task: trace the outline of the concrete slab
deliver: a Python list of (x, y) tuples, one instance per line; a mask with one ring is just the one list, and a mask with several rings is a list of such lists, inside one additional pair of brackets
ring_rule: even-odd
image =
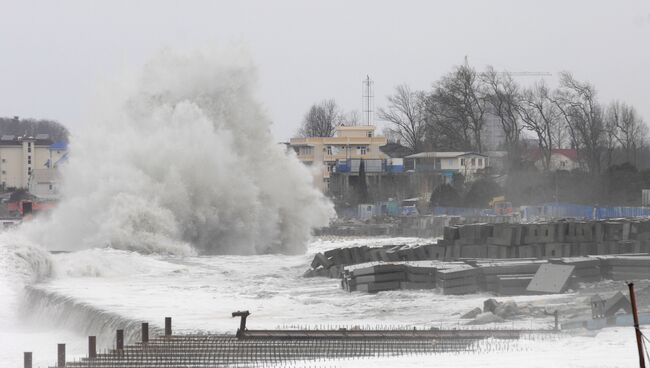
[(415, 282), (435, 282), (436, 279), (435, 274), (418, 274), (406, 273), (406, 278), (408, 281)]
[(432, 282), (417, 282), (407, 281), (405, 282), (401, 282), (400, 285), (401, 289), (408, 290), (421, 290), (434, 289), (436, 288), (436, 284)]
[(572, 273), (576, 266), (568, 265), (546, 264), (542, 264), (534, 276), (527, 288), (527, 291), (538, 293), (561, 293), (565, 291), (568, 286)]
[(392, 272), (390, 273), (382, 273), (371, 275), (361, 276), (357, 276), (354, 278), (357, 284), (366, 283), (376, 282), (399, 281), (406, 281), (406, 276), (405, 272)]
[(389, 282), (370, 283), (364, 284), (357, 284), (356, 289), (357, 291), (368, 292), (375, 292), (392, 290), (396, 290), (400, 289), (400, 281), (391, 281)]
[(378, 265), (367, 267), (355, 269), (351, 273), (356, 277), (361, 276), (378, 274), (385, 273), (403, 272), (405, 270), (405, 266), (401, 264), (381, 264), (383, 265)]
[(474, 293), (478, 292), (478, 286), (476, 285), (469, 285), (467, 286), (454, 287), (444, 288), (441, 290), (443, 295), (460, 295)]

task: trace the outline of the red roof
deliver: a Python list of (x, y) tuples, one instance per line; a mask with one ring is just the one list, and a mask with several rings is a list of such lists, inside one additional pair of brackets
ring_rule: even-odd
[[(578, 155), (576, 149), (552, 149), (551, 152), (553, 154), (557, 154), (562, 155), (568, 158), (573, 161), (578, 161)], [(534, 161), (538, 161), (542, 156), (541, 152), (538, 148), (529, 150), (529, 155), (530, 159)]]

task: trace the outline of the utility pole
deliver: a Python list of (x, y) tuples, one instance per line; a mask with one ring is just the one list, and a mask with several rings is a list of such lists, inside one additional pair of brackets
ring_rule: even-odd
[(368, 74), (362, 82), (362, 106), (363, 122), (366, 125), (370, 125), (373, 123), (374, 101), (374, 88), (373, 90), (374, 81), (370, 79)]
[(644, 357), (642, 336), (639, 325), (635, 295), (634, 290), (634, 284), (630, 282), (627, 284), (629, 289), (631, 306), (632, 306), (633, 319), (637, 342), (640, 368), (645, 368), (645, 364)]

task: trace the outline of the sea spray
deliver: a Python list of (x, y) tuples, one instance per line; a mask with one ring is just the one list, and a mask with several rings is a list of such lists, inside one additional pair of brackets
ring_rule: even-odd
[(134, 83), (124, 83), (110, 92), (83, 128), (72, 138), (70, 160), (62, 169), (64, 174), (64, 199), (50, 217), (35, 221), (25, 229), (35, 242), (57, 250), (75, 250), (94, 247), (108, 247), (146, 252), (185, 254), (230, 254), (295, 253), (303, 252), (312, 228), (326, 225), (333, 214), (332, 205), (313, 185), (310, 173), (293, 154), (274, 141), (269, 129), (269, 121), (254, 97), (255, 70), (245, 52), (235, 49), (226, 51), (201, 51), (186, 53), (162, 52), (146, 65)]
[(17, 307), (22, 295), (25, 286), (45, 279), (52, 274), (52, 265), (51, 256), (42, 248), (33, 244), (18, 232), (12, 230), (0, 233), (0, 325), (7, 326), (14, 324), (16, 320)]

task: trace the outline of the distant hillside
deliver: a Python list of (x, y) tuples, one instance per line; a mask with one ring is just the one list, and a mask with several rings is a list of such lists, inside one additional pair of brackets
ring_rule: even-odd
[(0, 117), (0, 135), (8, 135), (23, 136), (21, 135), (35, 136), (38, 134), (49, 134), (52, 141), (56, 142), (61, 141), (68, 142), (69, 131), (64, 126), (57, 122), (50, 120), (18, 119), (6, 117)]

